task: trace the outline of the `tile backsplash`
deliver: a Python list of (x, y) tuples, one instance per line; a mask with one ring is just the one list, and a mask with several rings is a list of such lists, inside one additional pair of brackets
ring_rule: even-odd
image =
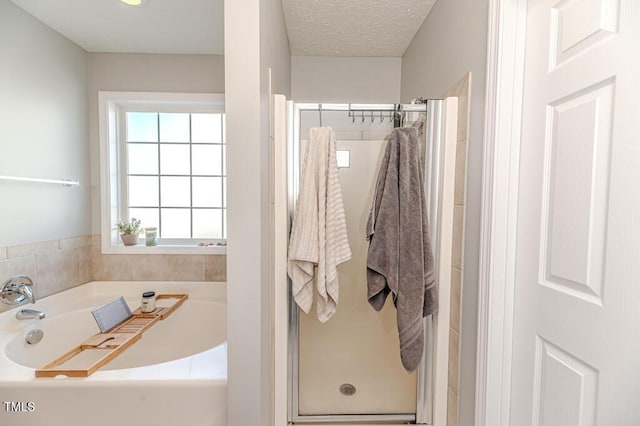
[[(102, 254), (100, 248), (100, 240), (98, 235), (87, 235), (78, 237), (6, 247), (0, 247), (0, 284), (13, 275), (23, 274), (33, 278), (36, 298), (41, 298), (92, 281), (144, 281), (148, 280), (161, 281), (226, 281), (226, 255), (128, 255)], [(0, 312), (11, 309), (11, 306), (0, 303)]]

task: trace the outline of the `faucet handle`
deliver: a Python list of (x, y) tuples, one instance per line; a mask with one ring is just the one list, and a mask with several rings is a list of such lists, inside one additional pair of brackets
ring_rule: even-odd
[(9, 305), (17, 305), (23, 303), (27, 300), (32, 303), (35, 303), (35, 297), (33, 293), (33, 281), (28, 277), (24, 275), (16, 275), (7, 280), (0, 289), (0, 301)]

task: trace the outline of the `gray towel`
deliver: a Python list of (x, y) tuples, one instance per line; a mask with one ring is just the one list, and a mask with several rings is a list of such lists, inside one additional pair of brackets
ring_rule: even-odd
[(367, 238), (370, 242), (367, 261), (368, 300), (374, 309), (381, 310), (389, 293), (393, 292), (393, 300), (397, 310), (397, 323), (400, 341), (401, 362), (407, 371), (414, 371), (420, 362), (424, 346), (423, 317), (437, 311), (437, 294), (426, 207), (420, 163), (417, 129), (413, 128), (397, 128), (389, 135), (378, 177), (373, 205), (367, 225)]

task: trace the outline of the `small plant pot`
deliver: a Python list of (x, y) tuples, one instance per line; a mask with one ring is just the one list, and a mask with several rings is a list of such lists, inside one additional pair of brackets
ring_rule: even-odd
[(138, 235), (132, 234), (120, 234), (121, 238), (125, 246), (137, 245)]

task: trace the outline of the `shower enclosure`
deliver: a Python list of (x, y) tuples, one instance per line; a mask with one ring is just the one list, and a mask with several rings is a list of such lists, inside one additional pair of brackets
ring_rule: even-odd
[[(287, 103), (287, 214), (289, 227), (295, 208), (302, 162), (308, 143), (309, 128), (319, 126), (332, 126), (336, 135), (338, 165), (352, 259), (339, 266), (340, 295), (337, 313), (324, 324), (319, 322), (314, 307), (308, 315), (300, 311), (288, 291), (287, 298), (287, 422), (296, 424), (340, 422), (413, 423), (445, 426), (446, 414), (449, 313), (449, 278), (451, 247), (451, 228), (453, 205), (453, 172), (455, 160), (455, 134), (452, 143), (447, 144), (447, 128), (455, 128), (456, 99), (449, 99), (413, 104), (355, 104)], [(421, 138), (421, 163), (424, 167), (426, 196), (439, 293), (440, 310), (436, 315), (425, 318), (425, 347), (423, 359), (417, 371), (407, 374), (400, 361), (395, 308), (389, 299), (380, 313), (376, 311), (367, 302), (366, 263), (368, 244), (365, 238), (365, 227), (371, 206), (378, 171), (386, 143), (385, 138), (395, 126), (410, 125), (419, 119), (424, 122)]]

